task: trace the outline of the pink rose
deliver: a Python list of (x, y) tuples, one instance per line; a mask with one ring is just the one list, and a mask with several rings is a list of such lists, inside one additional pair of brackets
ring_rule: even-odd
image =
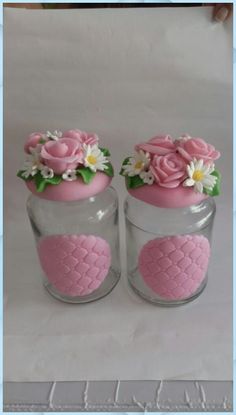
[(83, 154), (82, 146), (78, 141), (71, 138), (62, 138), (56, 141), (51, 140), (44, 144), (41, 150), (41, 154), (44, 164), (53, 169), (56, 174), (62, 174), (65, 170), (69, 169), (73, 169), (77, 167), (78, 163), (82, 162)]
[(141, 150), (148, 152), (152, 155), (152, 154), (161, 155), (165, 155), (176, 151), (176, 149), (172, 139), (169, 135), (160, 135), (151, 139), (147, 142), (136, 145), (135, 149), (138, 151)]
[(99, 139), (97, 135), (96, 134), (84, 132), (77, 129), (73, 130), (70, 130), (66, 131), (63, 133), (63, 137), (67, 137), (78, 140), (79, 142), (79, 143), (88, 145), (88, 144), (92, 145), (97, 144)]
[(167, 188), (173, 188), (178, 187), (181, 182), (187, 177), (186, 170), (186, 163), (180, 156), (175, 153), (169, 153), (169, 154), (162, 156), (155, 155), (151, 164), (150, 168), (154, 176), (156, 183), (161, 186)]
[(26, 153), (30, 153), (30, 147), (35, 148), (39, 142), (39, 140), (43, 137), (43, 133), (39, 132), (34, 132), (29, 135), (27, 140), (24, 146), (24, 150)]
[(220, 157), (220, 152), (214, 149), (216, 148), (210, 144), (206, 143), (202, 138), (191, 138), (189, 139), (184, 139), (177, 142), (177, 150), (180, 155), (186, 160), (189, 162), (190, 161), (194, 158), (199, 159), (203, 159), (204, 161), (208, 161), (212, 162)]

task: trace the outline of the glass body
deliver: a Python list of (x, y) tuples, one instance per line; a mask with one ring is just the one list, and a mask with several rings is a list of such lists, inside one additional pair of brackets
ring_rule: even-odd
[(110, 292), (118, 282), (120, 276), (119, 253), (118, 208), (118, 202), (115, 190), (110, 187), (102, 192), (85, 200), (66, 202), (45, 200), (37, 196), (30, 195), (27, 202), (27, 209), (35, 238), (39, 259), (44, 274), (43, 283), (47, 290), (56, 298), (66, 302), (75, 303), (85, 303), (101, 298)]
[(135, 292), (147, 300), (157, 304), (170, 306), (183, 304), (196, 298), (205, 288), (207, 281), (207, 271), (210, 254), (211, 235), (215, 211), (215, 201), (209, 197), (199, 204), (183, 208), (159, 208), (143, 202), (129, 195), (125, 202), (128, 281)]

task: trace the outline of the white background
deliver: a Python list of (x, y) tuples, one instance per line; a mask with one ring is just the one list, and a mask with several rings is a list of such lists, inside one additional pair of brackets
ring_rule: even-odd
[[(231, 200), (232, 178), (232, 44), (231, 21), (223, 25), (212, 22), (210, 8), (172, 8), (163, 9), (63, 10), (4, 10), (5, 49), (4, 70), (5, 158), (5, 300), (4, 379), (10, 381), (153, 379), (181, 379), (232, 380), (232, 211)], [(15, 175), (23, 160), (23, 142), (31, 131), (76, 128), (97, 132), (103, 144), (111, 149), (113, 163), (117, 172), (124, 157), (132, 152), (134, 143), (146, 140), (156, 134), (166, 132), (176, 137), (185, 132), (204, 138), (223, 153), (216, 165), (223, 174), (222, 195), (216, 199), (217, 209), (208, 287), (195, 302), (178, 308), (168, 309), (156, 307), (143, 301), (128, 289), (124, 271), (121, 281), (109, 296), (95, 303), (79, 306), (60, 303), (44, 291), (33, 238), (25, 210), (25, 202), (28, 193), (23, 184)], [(119, 192), (121, 203), (126, 192), (122, 178), (118, 176), (114, 179), (114, 185)]]

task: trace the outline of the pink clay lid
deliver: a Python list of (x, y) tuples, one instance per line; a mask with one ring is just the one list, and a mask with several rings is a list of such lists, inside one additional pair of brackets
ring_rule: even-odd
[(204, 139), (190, 136), (186, 134), (174, 140), (170, 135), (158, 135), (147, 141), (136, 145), (134, 155), (126, 158), (123, 163), (120, 174), (125, 177), (127, 190), (132, 196), (145, 202), (159, 207), (174, 208), (186, 207), (195, 204), (199, 203), (208, 197), (218, 195), (220, 191), (220, 173), (215, 168), (214, 161), (220, 157), (220, 153), (211, 144), (207, 143)]
[(19, 170), (17, 175), (25, 181), (28, 188), (32, 193), (44, 199), (59, 201), (66, 201), (81, 200), (95, 195), (106, 189), (110, 184), (114, 174), (112, 165), (109, 160), (110, 153), (108, 149), (99, 146), (99, 139), (96, 134), (84, 132), (76, 129), (63, 132), (59, 131), (49, 132), (35, 132), (29, 135), (26, 141), (24, 148), (26, 154), (26, 158), (21, 170)]

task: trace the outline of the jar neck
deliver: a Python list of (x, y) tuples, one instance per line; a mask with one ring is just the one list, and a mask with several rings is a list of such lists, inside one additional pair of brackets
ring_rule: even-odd
[(209, 197), (197, 204), (180, 208), (168, 208), (158, 207), (137, 199), (130, 195), (128, 195), (125, 202), (125, 211), (126, 221), (131, 223), (138, 228), (149, 232), (155, 234), (171, 235), (177, 233), (190, 233), (199, 231), (213, 222), (216, 208), (214, 198)]

